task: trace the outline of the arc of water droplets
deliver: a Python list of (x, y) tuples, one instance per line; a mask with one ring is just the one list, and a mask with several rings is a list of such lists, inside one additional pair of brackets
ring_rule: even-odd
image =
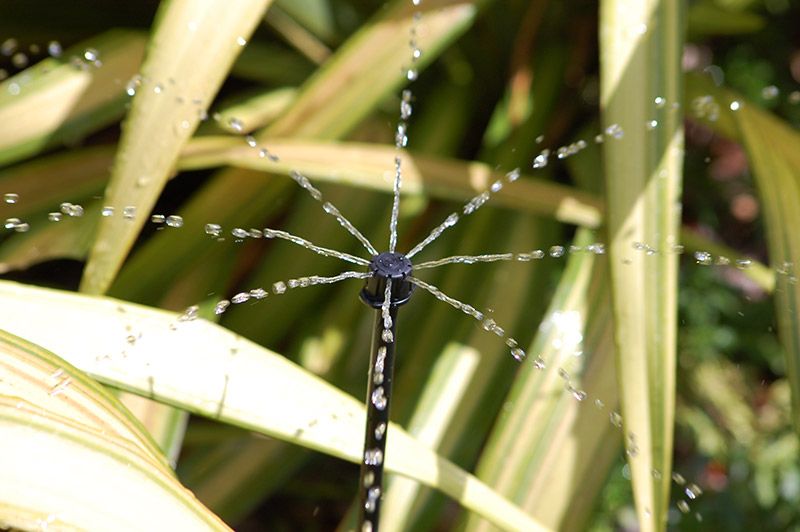
[[(287, 289), (302, 288), (323, 284), (331, 284), (350, 279), (366, 279), (372, 276), (374, 272), (346, 271), (334, 276), (322, 276), (314, 275), (292, 279), (285, 281), (278, 281), (272, 284), (272, 294), (279, 295), (285, 293)], [(252, 299), (259, 300), (265, 299), (270, 294), (264, 289), (259, 287), (248, 291), (238, 293), (229, 300), (225, 299), (216, 303), (215, 308), (215, 315), (223, 314), (231, 304), (242, 304)], [(197, 318), (198, 306), (192, 306), (179, 318), (179, 321), (190, 321)]]
[(464, 255), (458, 255), (420, 263), (414, 265), (414, 270), (433, 268), (449, 264), (472, 264), (478, 262), (484, 262), (507, 261), (514, 260), (515, 253), (503, 253), (501, 254)]
[(325, 256), (337, 258), (344, 261), (364, 266), (368, 266), (370, 261), (350, 254), (327, 248), (317, 246), (309, 241), (300, 237), (281, 230), (276, 230), (264, 227), (263, 234), (264, 238), (278, 238), (286, 240), (305, 248), (318, 254)]
[(391, 330), (393, 323), (390, 313), (391, 298), (392, 280), (388, 278), (384, 294), (384, 299), (382, 303), (381, 310), (383, 325), (382, 340), (387, 343), (392, 343), (394, 339), (393, 334)]
[(400, 193), (402, 182), (402, 178), (401, 157), (395, 157), (395, 174), (393, 192), (393, 200), (390, 223), (390, 227), (389, 252), (395, 252), (397, 241), (397, 226), (399, 213)]
[(377, 255), (378, 251), (364, 235), (331, 203), (323, 200), (322, 194), (317, 188), (313, 186), (308, 178), (296, 170), (291, 170), (290, 175), (295, 182), (301, 187), (307, 191), (312, 198), (322, 203), (323, 210), (335, 218), (342, 227), (344, 228), (362, 244), (371, 255)]
[[(393, 202), (390, 223), (390, 233), (389, 252), (395, 252), (397, 243), (397, 226), (399, 213), (400, 191), (402, 184), (402, 158), (395, 156), (395, 174), (393, 190)], [(402, 90), (400, 109), (400, 117), (395, 136), (395, 146), (398, 151), (406, 146), (408, 141), (407, 132), (408, 120), (412, 113), (412, 107), (411, 103), (412, 95), (411, 90)], [(409, 30), (410, 37), (409, 42), (412, 66), (407, 70), (407, 78), (409, 82), (415, 81), (417, 76), (416, 64), (422, 54), (417, 44), (417, 29), (421, 16), (421, 12), (417, 11), (413, 15), (412, 24)], [(413, 7), (419, 7), (421, 0), (412, 0)]]
[[(411, 258), (439, 237), (445, 231), (456, 224), (459, 220), (460, 216), (456, 212), (452, 213), (423, 240), (419, 243), (406, 254), (407, 258)], [(475, 212), (481, 207), (490, 199), (492, 195), (500, 191), (504, 187), (503, 179), (499, 179), (492, 183), (486, 190), (474, 197), (463, 206), (461, 215), (466, 216)], [(518, 168), (506, 173), (505, 180), (508, 183), (512, 183), (520, 178), (520, 172)]]
[[(441, 301), (445, 302), (475, 319), (480, 322), (484, 330), (491, 332), (500, 337), (511, 350), (511, 354), (517, 361), (521, 361), (525, 359), (527, 355), (525, 351), (520, 347), (515, 339), (506, 335), (505, 330), (498, 325), (492, 318), (485, 318), (484, 314), (471, 306), (447, 295), (438, 288), (415, 277), (409, 277), (408, 280), (412, 283), (428, 292)], [(543, 360), (537, 357), (534, 363), (537, 369), (544, 369), (545, 365)]]

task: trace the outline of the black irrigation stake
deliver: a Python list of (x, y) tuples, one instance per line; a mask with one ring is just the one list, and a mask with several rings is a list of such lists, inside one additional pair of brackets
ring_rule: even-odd
[[(409, 259), (400, 253), (384, 252), (373, 257), (369, 266), (372, 275), (361, 292), (361, 298), (366, 304), (375, 309), (376, 316), (371, 345), (370, 365), (366, 401), (367, 417), (365, 427), (364, 445), (359, 478), (359, 505), (358, 532), (377, 532), (379, 526), (380, 504), (383, 493), (383, 483), (384, 461), (393, 375), (395, 349), (397, 340), (396, 320), (399, 307), (410, 299), (414, 286), (407, 280), (412, 272), (412, 265)], [(390, 284), (388, 305), (384, 304)]]

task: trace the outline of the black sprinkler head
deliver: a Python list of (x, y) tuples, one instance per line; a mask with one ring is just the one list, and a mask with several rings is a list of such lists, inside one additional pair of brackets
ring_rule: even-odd
[(391, 300), (391, 306), (399, 306), (405, 303), (410, 299), (414, 285), (406, 279), (412, 274), (412, 263), (404, 254), (393, 252), (383, 252), (373, 257), (369, 265), (369, 270), (374, 275), (367, 279), (365, 286), (360, 293), (362, 301), (374, 308), (380, 308), (384, 302), (387, 280), (392, 279)]

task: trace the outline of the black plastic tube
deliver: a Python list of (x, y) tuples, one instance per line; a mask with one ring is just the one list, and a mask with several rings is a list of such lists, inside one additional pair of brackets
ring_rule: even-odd
[[(389, 314), (392, 320), (392, 326), (385, 330), (381, 309), (376, 310), (375, 323), (372, 336), (369, 379), (367, 390), (367, 418), (365, 428), (363, 453), (359, 481), (359, 532), (377, 532), (379, 524), (381, 501), (383, 494), (383, 480), (384, 464), (395, 353), (396, 337), (396, 320), (398, 307), (390, 306)], [(390, 331), (393, 341), (389, 342), (384, 340), (386, 330)]]
[[(366, 304), (375, 309), (375, 318), (372, 338), (366, 402), (366, 419), (363, 451), (359, 479), (359, 515), (357, 532), (378, 532), (381, 503), (383, 495), (383, 477), (395, 354), (397, 339), (397, 317), (399, 306), (409, 301), (414, 286), (407, 280), (412, 272), (411, 262), (401, 253), (385, 252), (373, 257), (369, 266), (372, 277), (368, 278), (361, 292), (361, 298)], [(388, 315), (384, 315), (384, 308), (388, 303)], [(386, 289), (390, 282), (388, 302)]]

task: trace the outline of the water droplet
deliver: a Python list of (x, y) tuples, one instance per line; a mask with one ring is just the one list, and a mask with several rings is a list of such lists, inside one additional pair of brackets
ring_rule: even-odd
[(230, 305), (230, 301), (226, 300), (220, 300), (215, 306), (215, 307), (214, 311), (216, 315), (220, 315), (224, 313)]
[(162, 224), (166, 222), (166, 218), (164, 215), (160, 214), (153, 214), (151, 217), (151, 222), (157, 224)]
[(713, 260), (712, 256), (709, 252), (703, 251), (697, 251), (693, 254), (697, 264), (708, 265), (712, 264), (712, 260)]
[(708, 95), (695, 97), (691, 103), (693, 112), (697, 118), (706, 118), (710, 121), (716, 121), (719, 117), (719, 106), (712, 96)]
[(66, 215), (72, 217), (79, 217), (84, 214), (84, 210), (82, 206), (76, 204), (72, 204), (67, 202), (63, 202), (60, 206), (61, 212)]
[(676, 472), (675, 471), (672, 475), (672, 479), (676, 484), (681, 485), (685, 484), (685, 478), (680, 474)]
[(605, 130), (606, 135), (610, 136), (615, 139), (619, 139), (623, 138), (624, 134), (623, 130), (619, 124), (610, 124)]
[(594, 403), (597, 408), (600, 409), (604, 408), (605, 406), (604, 402), (603, 401), (599, 399), (595, 399)]
[(409, 69), (407, 72), (407, 79), (410, 81), (414, 81), (417, 79), (418, 75), (418, 71), (415, 69)]
[(400, 111), (402, 120), (407, 120), (411, 116), (412, 112), (412, 108), (409, 102), (404, 99), (401, 103)]
[(178, 215), (171, 215), (166, 218), (166, 225), (175, 228), (179, 228), (183, 226), (184, 222), (183, 218)]
[(536, 169), (544, 168), (548, 163), (548, 159), (550, 151), (546, 149), (534, 158), (532, 165), (533, 168)]
[(287, 287), (285, 283), (281, 281), (277, 281), (279, 282), (274, 283), (272, 287), (273, 292), (276, 294), (282, 294), (286, 292)]
[(615, 412), (611, 412), (609, 415), (609, 419), (612, 425), (616, 427), (621, 428), (622, 426), (622, 421), (623, 423), (622, 417), (619, 413)]
[(374, 433), (377, 440), (381, 440), (385, 434), (386, 432), (387, 426), (385, 422), (381, 422), (375, 429)]
[(401, 123), (397, 125), (397, 130), (395, 136), (395, 144), (398, 148), (405, 147), (407, 144), (408, 138), (406, 134), (406, 127), (405, 123)]
[(222, 230), (221, 226), (217, 224), (210, 223), (205, 225), (205, 233), (212, 236), (216, 237), (220, 236)]
[(250, 299), (250, 296), (248, 292), (241, 292), (234, 295), (231, 299), (232, 303), (236, 304), (240, 304), (246, 302)]
[(684, 492), (689, 499), (694, 500), (703, 493), (702, 489), (695, 483), (690, 483), (686, 488)]
[(15, 231), (20, 233), (29, 231), (30, 227), (30, 225), (26, 222), (22, 222), (17, 224), (14, 228)]
[(680, 511), (685, 514), (689, 512), (690, 508), (687, 502), (683, 500), (677, 502), (677, 506)]
[(587, 246), (587, 250), (597, 255), (600, 255), (605, 254), (605, 245), (601, 243), (594, 243)]
[(86, 61), (91, 62), (96, 62), (99, 58), (99, 53), (96, 49), (92, 48), (86, 48), (83, 53), (83, 57)]
[(517, 347), (511, 349), (511, 353), (514, 358), (518, 361), (521, 362), (525, 359), (526, 355), (525, 351), (522, 349)]
[(7, 218), (3, 226), (7, 229), (15, 229), (16, 226), (22, 222), (19, 218)]
[(540, 357), (537, 357), (533, 362), (535, 368), (539, 370), (543, 370), (546, 368), (546, 364), (544, 360)]
[(731, 111), (738, 111), (740, 108), (740, 103), (737, 101), (735, 100), (730, 103), (729, 107)]
[(182, 315), (178, 317), (178, 321), (182, 322), (195, 320), (198, 318), (199, 306), (194, 305), (187, 308)]
[(361, 528), (361, 532), (373, 532), (373, 526), (371, 522), (369, 521), (364, 521)]
[(653, 119), (646, 122), (646, 129), (649, 130), (654, 130), (658, 125), (658, 121)]
[(762, 98), (766, 100), (771, 100), (777, 98), (779, 94), (779, 90), (775, 85), (770, 85), (763, 88), (761, 92)]
[(236, 42), (239, 46), (244, 47), (247, 43), (247, 39), (242, 36), (238, 36), (236, 40)]
[(163, 92), (164, 88), (162, 84), (158, 83), (153, 87), (153, 92), (156, 94), (160, 94)]
[(379, 449), (370, 449), (365, 452), (364, 463), (367, 465), (380, 465), (383, 461), (383, 452)]
[(232, 230), (231, 233), (234, 237), (239, 238), (246, 238), (249, 236), (249, 232), (247, 230), (240, 228), (237, 227)]
[(257, 146), (257, 142), (254, 136), (250, 135), (249, 135), (245, 137), (246, 144), (247, 143), (250, 147), (254, 148)]
[(253, 288), (250, 292), (250, 296), (254, 299), (263, 299), (269, 295), (265, 289), (261, 288)]
[(654, 99), (654, 102), (657, 108), (663, 108), (666, 103), (666, 99), (663, 97), (659, 96)]
[(367, 499), (364, 504), (365, 511), (368, 513), (373, 513), (376, 511), (381, 492), (380, 487), (373, 487), (368, 490)]
[(228, 124), (235, 132), (240, 133), (243, 131), (243, 124), (241, 120), (237, 118), (233, 117), (229, 119)]
[(554, 258), (558, 258), (563, 257), (563, 256), (565, 252), (565, 248), (562, 246), (558, 245), (556, 246), (552, 246), (549, 251), (549, 255)]
[(52, 222), (56, 222), (61, 221), (63, 216), (62, 213), (58, 212), (51, 212), (49, 213), (48, 214), (48, 220)]
[(15, 193), (8, 193), (4, 194), (4, 199), (5, 203), (10, 204), (15, 204), (17, 203), (19, 199), (19, 195)]
[(14, 38), (7, 38), (0, 46), (0, 53), (5, 56), (10, 56), (17, 49), (18, 45), (18, 41)]
[(372, 485), (374, 483), (375, 477), (374, 473), (371, 471), (367, 471), (364, 476), (364, 480), (363, 481), (364, 487), (368, 487)]
[(136, 214), (136, 207), (134, 206), (127, 206), (123, 208), (123, 217), (128, 220), (131, 220), (135, 218)]
[(379, 386), (373, 390), (371, 397), (371, 401), (375, 408), (379, 410), (383, 410), (387, 407), (388, 400), (385, 394), (384, 388), (381, 386)]
[(50, 41), (48, 44), (48, 54), (56, 59), (62, 55), (63, 51), (62, 45), (57, 41)]
[(392, 343), (394, 339), (392, 331), (389, 329), (384, 329), (381, 336), (382, 340), (386, 343)]
[(741, 269), (745, 269), (751, 266), (753, 262), (749, 259), (739, 259), (735, 261), (737, 267)]
[(573, 389), (569, 391), (575, 399), (580, 402), (581, 402), (587, 398), (587, 394), (586, 392), (582, 390)]

